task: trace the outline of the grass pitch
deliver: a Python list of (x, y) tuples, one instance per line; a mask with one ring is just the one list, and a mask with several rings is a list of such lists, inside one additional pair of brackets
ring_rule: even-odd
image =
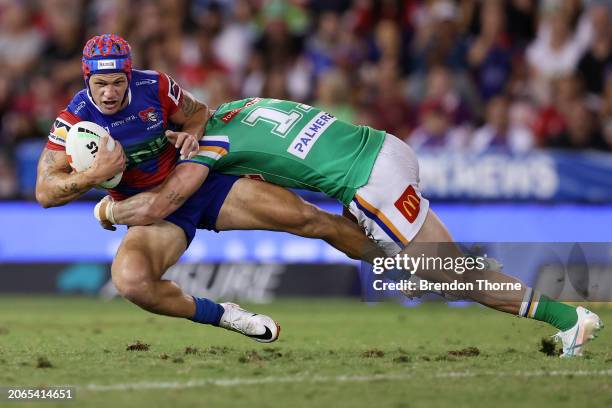
[[(367, 305), (359, 302), (306, 300), (277, 301), (269, 305), (248, 306), (252, 310), (271, 315), (283, 325), (280, 340), (270, 345), (260, 344), (237, 334), (183, 320), (151, 315), (122, 300), (108, 302), (81, 298), (39, 298), (3, 297), (0, 301), (0, 386), (72, 385), (76, 387), (76, 402), (44, 403), (48, 406), (104, 407), (113, 406), (292, 407), (371, 407), (494, 406), (612, 407), (612, 334), (604, 329), (582, 359), (561, 360), (541, 353), (541, 340), (555, 331), (542, 323), (517, 318), (477, 307), (451, 308), (443, 304), (427, 304), (408, 309), (395, 304)], [(612, 323), (612, 309), (595, 309), (605, 322)], [(42, 406), (37, 403), (8, 403), (0, 401), (1, 406)]]

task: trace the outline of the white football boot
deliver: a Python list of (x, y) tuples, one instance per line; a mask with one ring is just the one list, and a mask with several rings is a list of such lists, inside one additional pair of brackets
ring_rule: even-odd
[(280, 332), (280, 325), (268, 316), (252, 313), (242, 309), (239, 305), (232, 303), (220, 303), (225, 310), (219, 322), (219, 326), (228, 330), (235, 331), (253, 339), (253, 340), (264, 343), (271, 343), (278, 339)]
[(576, 311), (578, 316), (578, 321), (573, 327), (565, 331), (561, 331), (552, 337), (556, 340), (562, 340), (563, 352), (560, 357), (569, 357), (582, 356), (583, 352), (583, 347), (588, 341), (597, 337), (597, 332), (603, 327), (603, 323), (600, 319), (598, 315), (582, 307), (577, 307)]

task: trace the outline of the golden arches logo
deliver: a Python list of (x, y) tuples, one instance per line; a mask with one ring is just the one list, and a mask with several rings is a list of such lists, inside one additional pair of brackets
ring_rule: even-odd
[(414, 188), (411, 184), (402, 194), (399, 199), (395, 202), (395, 206), (404, 216), (410, 223), (414, 222), (419, 213), (420, 209), (420, 202), (421, 200)]

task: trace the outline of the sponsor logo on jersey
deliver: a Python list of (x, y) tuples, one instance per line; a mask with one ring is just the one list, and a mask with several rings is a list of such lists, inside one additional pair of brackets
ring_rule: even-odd
[(86, 103), (85, 101), (80, 101), (74, 110), (74, 114), (77, 114), (85, 107)]
[(153, 107), (149, 107), (149, 108), (139, 112), (139, 116), (142, 121), (146, 123), (147, 122), (151, 122), (153, 123), (158, 122), (158, 116), (154, 108)]
[(125, 118), (111, 123), (111, 127), (113, 128), (124, 125), (136, 119), (136, 117), (135, 115), (131, 115)]
[(57, 118), (54, 123), (52, 127), (49, 135), (49, 139), (55, 143), (63, 145), (65, 142), (68, 133), (72, 125), (65, 121), (59, 118)]
[(98, 69), (98, 70), (109, 69), (116, 69), (116, 61), (114, 60), (99, 60), (97, 65)]
[(136, 86), (149, 85), (157, 83), (157, 80), (149, 79), (145, 79), (135, 82), (135, 84)]
[(125, 150), (128, 161), (128, 167), (134, 164), (138, 164), (156, 157), (159, 157), (167, 144), (166, 136), (162, 134), (156, 138), (134, 146), (125, 147)]
[(420, 198), (411, 184), (402, 194), (394, 203), (395, 206), (410, 223), (413, 223), (416, 219), (420, 211)]
[(303, 159), (307, 156), (313, 146), (321, 135), (332, 123), (336, 121), (336, 118), (330, 114), (325, 112), (320, 112), (303, 127), (291, 143), (287, 151), (290, 154)]
[(255, 104), (261, 100), (261, 98), (254, 98), (245, 103), (245, 105), (239, 108), (236, 108), (225, 114), (221, 119), (223, 122), (228, 123), (240, 112), (244, 109)]

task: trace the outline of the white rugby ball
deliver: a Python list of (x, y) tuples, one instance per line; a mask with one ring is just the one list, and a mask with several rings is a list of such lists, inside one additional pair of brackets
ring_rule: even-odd
[[(89, 168), (92, 164), (100, 148), (100, 138), (103, 136), (109, 136), (107, 146), (103, 147), (111, 151), (115, 148), (115, 142), (104, 128), (95, 123), (87, 121), (82, 121), (73, 125), (67, 134), (66, 143), (66, 152), (70, 166), (77, 172), (81, 172)], [(123, 173), (122, 172), (98, 185), (106, 189), (116, 187), (121, 180)]]

